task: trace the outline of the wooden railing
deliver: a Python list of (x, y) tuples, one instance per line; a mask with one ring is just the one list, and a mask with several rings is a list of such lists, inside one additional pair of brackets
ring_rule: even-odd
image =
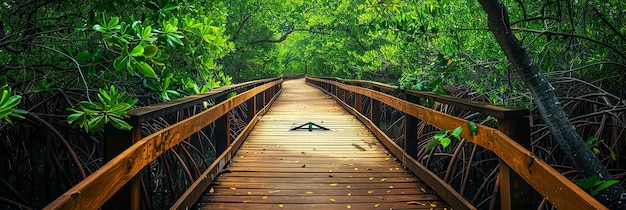
[[(221, 154), (213, 164), (207, 168), (197, 181), (192, 184), (173, 208), (184, 208), (192, 205), (229, 159), (224, 156), (231, 156), (231, 149), (239, 146), (237, 140), (246, 136), (257, 121), (259, 115), (263, 114), (280, 92), (283, 78), (297, 78), (296, 75), (253, 81), (219, 88), (204, 94), (195, 95), (151, 106), (130, 110), (128, 114), (128, 121), (133, 127), (132, 131), (105, 130), (105, 160), (109, 160), (106, 164), (48, 205), (45, 209), (97, 209), (110, 200), (111, 204), (107, 203), (107, 208), (126, 209), (139, 209), (140, 205), (138, 173), (145, 167), (162, 154), (207, 126), (214, 125), (216, 154)], [(141, 127), (142, 123), (191, 107), (196, 106), (208, 101), (212, 101), (215, 105), (199, 113), (174, 123), (170, 126), (142, 138)], [(244, 103), (247, 107), (248, 117), (248, 125), (235, 139), (231, 142), (229, 112)], [(234, 97), (228, 98), (232, 93), (237, 93)], [(116, 194), (115, 199), (110, 199)]]
[[(474, 136), (467, 132), (462, 132), (461, 137), (466, 140), (493, 152), (500, 158), (500, 185), (501, 209), (528, 209), (530, 205), (532, 189), (535, 190), (559, 209), (608, 209), (557, 171), (528, 150), (530, 142), (528, 110), (511, 107), (505, 107), (427, 92), (407, 90), (401, 90), (397, 87), (375, 82), (352, 80), (344, 80), (337, 78), (306, 77), (307, 82), (330, 94), (345, 108), (362, 121), (383, 144), (415, 174), (453, 206), (464, 206), (456, 197), (460, 196), (446, 183), (421, 164), (415, 159), (418, 151), (415, 132), (410, 130), (415, 128), (418, 120), (423, 120), (440, 129), (452, 130), (457, 127), (461, 127), (464, 131), (469, 131), (468, 121), (417, 104), (420, 98), (435, 101), (468, 110), (492, 116), (498, 119), (498, 129), (477, 124), (477, 132)], [(405, 129), (409, 129), (404, 131), (405, 138), (404, 145), (398, 145), (379, 128), (381, 103), (399, 110), (405, 114)], [(400, 92), (405, 98), (398, 98), (387, 94), (382, 91)], [(369, 110), (364, 110), (363, 105), (364, 96), (370, 98)], [(364, 115), (369, 112), (369, 116)]]

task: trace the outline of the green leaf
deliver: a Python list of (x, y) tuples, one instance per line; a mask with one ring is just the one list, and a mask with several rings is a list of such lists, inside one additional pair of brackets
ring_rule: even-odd
[(119, 19), (119, 17), (114, 17), (110, 19), (107, 25), (107, 28), (110, 29), (114, 29), (118, 27)]
[(440, 142), (440, 141), (436, 139), (433, 139), (429, 141), (425, 146), (426, 149), (429, 150), (433, 149), (434, 148), (441, 143)]
[(21, 100), (21, 96), (17, 95), (12, 95), (14, 96), (10, 96), (4, 103), (0, 104), (0, 112), (4, 112), (9, 110), (13, 108), (13, 107), (18, 105), (19, 104)]
[(139, 62), (135, 65), (139, 72), (143, 75), (150, 78), (157, 78), (157, 76), (154, 70), (151, 66), (144, 62)]
[(134, 57), (143, 56), (144, 52), (144, 47), (141, 45), (136, 45), (138, 46), (134, 47), (130, 53), (130, 56)]
[(104, 115), (100, 115), (93, 118), (89, 119), (88, 126), (89, 130), (93, 132), (99, 131), (103, 126), (105, 122), (105, 117)]
[(168, 44), (172, 47), (176, 47), (176, 45), (184, 46), (183, 45), (182, 41), (181, 41), (178, 37), (170, 35), (169, 33), (167, 36), (166, 34), (166, 40)]
[(156, 55), (158, 51), (158, 47), (155, 45), (149, 45), (151, 46), (144, 47), (144, 53), (143, 55), (147, 58), (151, 58), (155, 56)]
[(98, 31), (104, 33), (107, 31), (107, 28), (97, 24), (93, 26), (92, 29), (96, 31)]
[(116, 117), (109, 117), (111, 125), (118, 129), (123, 130), (130, 130), (133, 128), (128, 123), (123, 120)]
[(128, 56), (120, 56), (115, 59), (113, 64), (115, 69), (116, 70), (118, 71), (127, 68), (130, 64), (130, 60)]
[(477, 127), (475, 123), (476, 122), (470, 121), (468, 123), (469, 130), (470, 128), (470, 134), (473, 135), (471, 136), (476, 135), (477, 131)]
[(451, 139), (447, 137), (445, 137), (440, 140), (441, 145), (445, 148), (451, 143)]
[(458, 128), (455, 128), (451, 134), (453, 136), (457, 138), (458, 139), (462, 138), (460, 136), (461, 132), (462, 134), (462, 128), (460, 127), (456, 127)]
[(588, 146), (592, 146), (595, 145), (596, 141), (597, 143), (598, 138), (594, 136), (590, 136), (592, 137), (588, 137), (586, 141), (586, 142)]
[(75, 110), (77, 112), (73, 114), (72, 114), (67, 117), (67, 122), (70, 124), (74, 123), (77, 120), (81, 118), (84, 114), (84, 112)]
[(166, 91), (162, 91), (160, 94), (163, 99), (167, 101), (170, 101), (171, 100)]
[(594, 190), (592, 190), (590, 194), (593, 196), (598, 195), (600, 191), (620, 182), (619, 180), (607, 180), (605, 181), (601, 181), (597, 187), (596, 186)]
[(148, 40), (146, 39), (150, 38), (151, 34), (152, 34), (152, 30), (151, 26), (146, 26), (142, 31), (140, 35), (139, 34), (139, 38), (143, 40)]
[(434, 135), (434, 139), (439, 140), (446, 136), (448, 132), (448, 130), (446, 129), (442, 130), (441, 130)]

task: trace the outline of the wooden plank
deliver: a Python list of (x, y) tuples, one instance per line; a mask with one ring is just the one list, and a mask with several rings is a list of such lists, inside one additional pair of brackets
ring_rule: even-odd
[[(457, 209), (476, 209), (473, 205), (466, 200), (449, 185), (442, 180), (428, 169), (417, 161), (394, 142), (371, 121), (361, 114), (344, 103), (339, 102), (342, 106), (365, 124), (372, 132), (395, 156), (400, 158), (401, 162), (412, 172), (425, 181), (425, 183), (446, 200), (452, 206)], [(334, 95), (335, 100), (339, 101)], [(381, 102), (385, 104), (385, 101)]]
[[(435, 210), (447, 209), (445, 205), (439, 205), (435, 202), (431, 203), (427, 202), (420, 202), (388, 203), (382, 203), (374, 201), (368, 203), (347, 204), (343, 203), (327, 204), (329, 203), (321, 204), (282, 204), (284, 203), (276, 204), (267, 204), (245, 203), (241, 202), (237, 203), (220, 203), (200, 204), (198, 209), (206, 209), (210, 208), (215, 209), (232, 209), (236, 210), (239, 209), (243, 210), (254, 209), (274, 209), (278, 210), (293, 209), (412, 209)], [(432, 203), (435, 206), (431, 206)]]
[[(500, 158), (536, 190), (554, 205), (562, 209), (607, 209), (607, 208), (546, 163), (537, 157), (531, 152), (524, 148), (500, 131), (492, 128), (481, 125), (477, 125), (477, 135), (470, 135), (470, 132), (462, 132), (461, 137), (469, 141), (494, 152)], [(331, 84), (339, 87), (380, 101), (407, 114), (428, 122), (437, 128), (452, 130), (457, 127), (461, 127), (464, 130), (469, 130), (468, 121), (396, 98), (379, 92), (375, 92), (365, 88), (349, 86), (336, 82), (330, 82)], [(350, 109), (346, 104), (343, 108)], [(401, 153), (404, 151), (398, 151), (393, 154)], [(373, 131), (378, 128), (370, 127)], [(361, 119), (367, 121), (363, 116)], [(409, 156), (404, 158), (411, 159)]]
[(260, 86), (214, 106), (200, 113), (146, 137), (134, 144), (91, 175), (73, 187), (47, 206), (44, 209), (94, 209), (98, 208), (145, 166), (155, 159), (161, 154), (184, 139), (210, 124), (218, 118), (255, 95), (264, 90), (280, 83), (283, 80), (277, 80)]
[(378, 190), (364, 189), (350, 189), (344, 188), (338, 189), (322, 190), (318, 190), (314, 191), (303, 189), (285, 189), (278, 191), (270, 189), (242, 188), (237, 188), (236, 190), (232, 190), (230, 187), (218, 186), (213, 186), (214, 193), (218, 193), (221, 195), (248, 195), (248, 191), (252, 195), (321, 195), (341, 195), (341, 196), (349, 194), (354, 196), (363, 195), (411, 195), (434, 194), (432, 191), (426, 191), (425, 189), (411, 188), (401, 189), (403, 188), (385, 189)]
[[(223, 169), (226, 164), (224, 163), (231, 161), (232, 157), (232, 151), (238, 149), (242, 142), (250, 133), (258, 121), (261, 115), (265, 113), (268, 107), (266, 106), (253, 116), (250, 122), (225, 151), (207, 168), (200, 177), (202, 177), (195, 181), (172, 206), (171, 209), (189, 209), (195, 204), (197, 200), (217, 176), (219, 172)], [(280, 89), (269, 103), (270, 106), (281, 93)], [(250, 102), (256, 97), (253, 97), (246, 102), (250, 105)]]
[[(258, 121), (253, 131), (235, 154), (231, 162), (211, 185), (198, 206), (207, 209), (232, 208), (252, 208), (256, 206), (240, 206), (231, 204), (255, 204), (259, 208), (267, 208), (266, 204), (277, 206), (279, 201), (292, 207), (296, 205), (303, 207), (310, 205), (332, 204), (327, 196), (335, 196), (335, 202), (349, 205), (374, 207), (375, 201), (380, 205), (408, 207), (424, 207), (428, 204), (449, 208), (448, 204), (444, 201), (419, 179), (407, 172), (404, 168), (360, 122), (339, 106), (325, 94), (305, 85), (303, 81), (286, 81), (283, 85), (284, 91), (267, 113)], [(331, 129), (331, 131), (289, 131), (289, 129), (308, 122), (315, 122)], [(421, 202), (425, 205), (416, 203), (408, 204), (408, 202)], [(262, 193), (267, 194), (265, 200)], [(428, 210), (433, 206), (427, 205)]]

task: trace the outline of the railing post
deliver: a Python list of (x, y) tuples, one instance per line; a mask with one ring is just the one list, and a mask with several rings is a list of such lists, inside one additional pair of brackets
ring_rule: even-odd
[(252, 120), (256, 114), (257, 113), (256, 108), (256, 97), (252, 96), (246, 103), (247, 109), (248, 122), (252, 121)]
[[(120, 130), (108, 124), (105, 127), (105, 132), (103, 150), (103, 157), (104, 163), (108, 162), (117, 156), (136, 142), (141, 139), (141, 123), (136, 123), (130, 131), (124, 130)], [(135, 176), (125, 185), (112, 196), (102, 207), (102, 209), (125, 209), (138, 210), (140, 207), (140, 174)]]
[[(531, 209), (532, 207), (531, 199), (533, 188), (507, 165), (504, 161), (500, 160), (499, 177), (500, 175), (500, 187), (501, 209), (509, 209), (516, 210)], [(523, 117), (521, 118), (498, 119), (498, 129), (525, 148), (530, 150), (530, 132), (529, 117)]]
[[(380, 126), (380, 101), (370, 98), (370, 119), (374, 125), (379, 126)], [(376, 87), (373, 87), (371, 88), (375, 91), (380, 91), (380, 88)]]
[(354, 107), (356, 110), (358, 112), (362, 114), (363, 114), (362, 96), (362, 95), (358, 93), (355, 93), (354, 103)]
[[(215, 139), (216, 155), (218, 156), (229, 147), (231, 142), (230, 133), (230, 124), (229, 113), (226, 113), (215, 121), (215, 127), (214, 129)], [(227, 100), (229, 94), (225, 93), (225, 94), (216, 98), (215, 101), (216, 104), (221, 102)]]
[[(418, 144), (417, 133), (417, 127), (419, 120), (411, 115), (405, 114), (405, 123), (404, 132), (405, 136), (404, 145), (404, 149), (411, 157), (416, 158), (418, 153), (418, 149), (417, 142)], [(405, 94), (406, 101), (417, 104), (420, 99), (414, 96)]]

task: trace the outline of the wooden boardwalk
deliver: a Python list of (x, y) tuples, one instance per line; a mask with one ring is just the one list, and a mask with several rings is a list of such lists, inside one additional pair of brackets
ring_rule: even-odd
[[(283, 92), (268, 112), (264, 115), (223, 172), (211, 185), (205, 194), (198, 202), (198, 209), (386, 209), (451, 209), (448, 205), (427, 186), (403, 167), (359, 121), (321, 91), (307, 85), (302, 79), (286, 81), (283, 85)], [(290, 129), (309, 122), (331, 129), (328, 131), (307, 129), (292, 131)]]

